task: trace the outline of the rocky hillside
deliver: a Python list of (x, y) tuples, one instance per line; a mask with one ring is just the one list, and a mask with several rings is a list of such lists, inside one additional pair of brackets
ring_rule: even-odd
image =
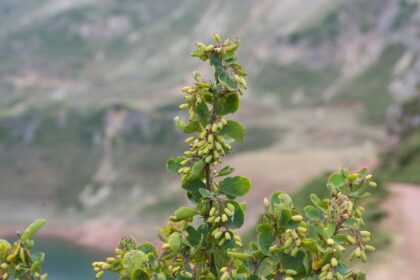
[[(209, 39), (214, 31), (226, 36), (238, 35), (242, 41), (241, 59), (249, 73), (251, 88), (245, 102), (243, 117), (255, 116), (255, 106), (246, 106), (252, 102), (262, 111), (321, 107), (328, 112), (329, 108), (341, 106), (354, 112), (363, 122), (382, 127), (387, 108), (397, 100), (404, 100), (418, 90), (420, 73), (420, 10), (415, 0), (312, 0), (267, 0), (263, 1), (243, 0), (223, 1), (157, 0), (153, 1), (119, 0), (94, 1), (90, 0), (49, 1), (3, 0), (0, 4), (0, 203), (2, 212), (19, 203), (12, 219), (26, 216), (29, 208), (35, 217), (53, 210), (72, 215), (77, 212), (95, 216), (100, 212), (123, 213), (127, 207), (134, 210), (133, 219), (146, 218), (148, 213), (161, 213), (161, 205), (176, 206), (180, 201), (170, 190), (172, 178), (165, 174), (163, 160), (183, 147), (178, 135), (172, 127), (172, 119), (176, 112), (174, 105), (179, 95), (179, 89), (198, 65), (193, 59), (187, 59), (194, 41)], [(261, 119), (258, 125), (249, 124), (250, 135), (242, 151), (267, 148), (289, 132), (259, 124), (277, 122), (268, 115), (258, 115)], [(157, 193), (164, 184), (166, 193), (157, 200)]]

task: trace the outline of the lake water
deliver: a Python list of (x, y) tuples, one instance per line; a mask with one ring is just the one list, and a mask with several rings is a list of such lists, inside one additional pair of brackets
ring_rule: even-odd
[[(42, 251), (46, 253), (45, 265), (43, 267), (43, 271), (47, 272), (49, 276), (49, 280), (95, 280), (95, 274), (91, 267), (91, 263), (94, 261), (100, 261), (108, 257), (103, 254), (93, 251), (65, 242), (53, 239), (37, 239), (34, 248), (37, 251)], [(118, 278), (107, 275), (102, 279), (107, 280), (115, 280)]]

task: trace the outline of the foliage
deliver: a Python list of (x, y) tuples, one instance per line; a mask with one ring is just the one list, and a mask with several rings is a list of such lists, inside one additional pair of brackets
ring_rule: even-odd
[(9, 279), (34, 280), (47, 280), (47, 274), (42, 274), (41, 270), (41, 266), (45, 258), (45, 254), (41, 252), (32, 253), (31, 250), (35, 244), (32, 238), (45, 224), (46, 220), (37, 220), (26, 228), (22, 234), (18, 233), (19, 239), (12, 244), (5, 240), (0, 239), (0, 279), (4, 280)]
[(420, 184), (420, 174), (418, 171), (420, 164), (420, 125), (419, 121), (420, 115), (420, 95), (418, 94), (394, 106), (389, 111), (387, 122), (387, 126), (390, 134), (399, 140), (381, 154), (381, 163), (376, 172), (386, 180)]
[(116, 273), (121, 280), (156, 279), (285, 279), (364, 279), (363, 273), (353, 271), (348, 265), (344, 257), (348, 252), (350, 260), (359, 259), (365, 262), (367, 258), (366, 252), (375, 250), (371, 245), (366, 244), (370, 239), (370, 232), (363, 230), (364, 224), (362, 217), (364, 209), (359, 203), (361, 199), (369, 195), (365, 188), (377, 186), (366, 169), (356, 174), (345, 170), (333, 173), (328, 179), (327, 187), (330, 195), (329, 199), (321, 199), (314, 194), (310, 195), (312, 204), (303, 208), (305, 217), (298, 212), (289, 195), (279, 191), (264, 201), (265, 210), (256, 228), (258, 241), (250, 244), (248, 250), (244, 250), (241, 238), (236, 231), (243, 225), (246, 203), (236, 201), (251, 189), (250, 179), (242, 176), (230, 176), (234, 171), (233, 167), (220, 165), (222, 157), (231, 152), (233, 143), (244, 140), (244, 130), (241, 124), (232, 120), (227, 120), (225, 116), (237, 111), (240, 103), (239, 99), (247, 85), (244, 79), (246, 74), (236, 59), (236, 52), (239, 46), (239, 40), (221, 40), (220, 35), (214, 34), (215, 44), (197, 43), (197, 48), (191, 55), (209, 63), (214, 69), (214, 82), (203, 79), (197, 71), (193, 73), (194, 85), (183, 87), (185, 103), (180, 105), (179, 109), (188, 111), (188, 122), (176, 116), (175, 125), (184, 133), (193, 135), (185, 139), (190, 148), (181, 156), (169, 159), (166, 166), (170, 173), (181, 175), (181, 185), (194, 207), (182, 207), (175, 211), (166, 225), (158, 233), (163, 243), (161, 253), (150, 242), (140, 243), (129, 237), (123, 238), (115, 252), (116, 256), (92, 264), (98, 280), (108, 271)]
[(384, 122), (386, 109), (393, 103), (393, 99), (389, 89), (389, 81), (391, 81), (394, 67), (398, 60), (402, 55), (404, 51), (404, 47), (401, 45), (390, 45), (383, 51), (379, 60), (374, 64), (362, 75), (357, 76), (355, 79), (345, 85), (338, 93), (336, 98), (343, 101), (361, 102), (363, 106), (363, 110), (362, 115), (363, 119), (372, 124), (381, 124)]

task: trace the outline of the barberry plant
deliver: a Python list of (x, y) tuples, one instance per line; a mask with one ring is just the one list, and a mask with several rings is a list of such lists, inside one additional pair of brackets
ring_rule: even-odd
[(31, 250), (35, 244), (32, 238), (45, 224), (46, 220), (37, 220), (27, 227), (22, 234), (18, 232), (18, 240), (11, 244), (6, 240), (0, 239), (0, 279), (4, 280), (8, 279), (35, 280), (47, 280), (47, 274), (42, 274), (41, 270), (41, 266), (44, 261), (45, 254), (41, 252), (32, 253)]
[(237, 231), (243, 225), (246, 203), (236, 200), (250, 191), (251, 185), (249, 178), (231, 175), (235, 168), (222, 165), (222, 158), (232, 151), (232, 144), (244, 140), (244, 128), (239, 122), (226, 119), (227, 115), (235, 113), (238, 109), (243, 91), (247, 86), (245, 79), (246, 73), (238, 62), (236, 55), (240, 40), (222, 40), (219, 34), (214, 34), (215, 44), (196, 43), (197, 48), (191, 55), (209, 63), (214, 68), (214, 80), (203, 79), (198, 72), (193, 72), (194, 84), (183, 88), (185, 102), (179, 106), (179, 110), (188, 112), (183, 116), (175, 118), (175, 124), (182, 132), (191, 135), (185, 140), (189, 147), (183, 155), (167, 160), (167, 168), (170, 172), (181, 176), (181, 184), (193, 206), (178, 208), (158, 234), (163, 244), (158, 251), (150, 242), (138, 243), (131, 237), (122, 239), (114, 257), (92, 264), (98, 280), (107, 271), (114, 272), (123, 280), (156, 279), (201, 279), (205, 280), (218, 279), (281, 279), (285, 280), (300, 279), (364, 279), (363, 273), (353, 271), (349, 266), (349, 261), (355, 259), (365, 262), (367, 258), (366, 252), (375, 250), (372, 246), (367, 244), (371, 237), (368, 231), (363, 230), (364, 224), (362, 216), (364, 210), (359, 201), (369, 195), (365, 188), (377, 186), (366, 169), (354, 174), (344, 169), (332, 174), (327, 182), (330, 198), (323, 199), (311, 194), (312, 205), (304, 207), (304, 216), (298, 213), (290, 196), (282, 192), (277, 192), (264, 201), (265, 210), (256, 226), (257, 240), (244, 249), (242, 240)]

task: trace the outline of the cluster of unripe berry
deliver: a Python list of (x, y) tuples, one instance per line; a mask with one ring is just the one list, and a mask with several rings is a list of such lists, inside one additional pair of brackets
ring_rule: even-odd
[(212, 225), (212, 231), (211, 233), (214, 239), (218, 241), (218, 246), (222, 246), (226, 241), (233, 239), (237, 247), (243, 247), (242, 242), (240, 237), (233, 231), (229, 230), (226, 224), (233, 216), (235, 211), (235, 207), (232, 203), (227, 203), (225, 207), (221, 207), (221, 211), (214, 206), (210, 209), (209, 214), (209, 218), (208, 216), (207, 222)]
[(224, 118), (220, 118), (220, 120), (206, 126), (203, 130), (198, 137), (192, 137), (187, 138), (185, 142), (190, 145), (190, 151), (185, 151), (183, 156), (184, 158), (180, 163), (183, 167), (178, 170), (178, 173), (188, 175), (191, 171), (191, 165), (201, 159), (203, 159), (205, 163), (216, 163), (220, 162), (220, 157), (223, 156), (232, 149), (231, 145), (225, 142), (225, 139), (220, 135), (220, 131), (227, 124), (227, 120)]
[(116, 255), (120, 257), (114, 258), (116, 257), (110, 257), (106, 259), (106, 262), (93, 262), (92, 265), (93, 269), (96, 273), (96, 279), (99, 279), (103, 277), (106, 270), (108, 270), (114, 267), (114, 266), (118, 266), (124, 253), (123, 249), (117, 248), (115, 251)]

